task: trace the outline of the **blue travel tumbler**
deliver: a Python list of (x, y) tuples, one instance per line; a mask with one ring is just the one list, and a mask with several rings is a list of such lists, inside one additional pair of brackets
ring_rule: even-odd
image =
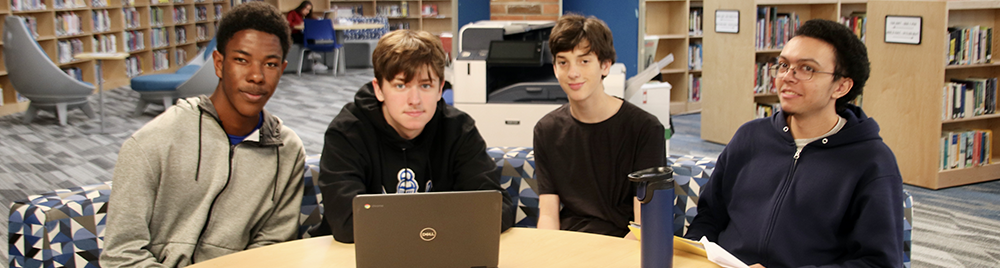
[(672, 167), (655, 167), (634, 172), (628, 175), (630, 181), (638, 182), (637, 197), (641, 204), (641, 268), (672, 268), (673, 244), (673, 205), (675, 197), (674, 188), (674, 181), (672, 177)]

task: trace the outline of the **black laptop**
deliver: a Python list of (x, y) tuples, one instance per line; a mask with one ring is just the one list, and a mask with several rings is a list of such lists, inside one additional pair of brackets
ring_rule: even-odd
[(502, 211), (502, 194), (497, 191), (460, 191), (427, 193), (358, 195), (353, 201), (355, 245), (357, 268), (381, 267), (428, 267), (443, 268), (498, 267), (499, 241)]

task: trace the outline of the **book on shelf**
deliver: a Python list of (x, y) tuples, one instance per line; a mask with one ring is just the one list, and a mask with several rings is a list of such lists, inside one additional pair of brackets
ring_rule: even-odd
[(977, 25), (969, 27), (949, 27), (947, 36), (948, 52), (947, 58), (949, 65), (963, 65), (992, 63), (992, 35), (993, 31), (991, 27), (982, 27)]
[(756, 62), (755, 65), (754, 94), (773, 94), (777, 93), (774, 83), (774, 77), (770, 77), (770, 68), (774, 66), (776, 63), (772, 61), (766, 62)]
[(160, 7), (151, 7), (150, 10), (150, 25), (155, 26), (162, 26), (163, 24), (164, 10)]
[(215, 4), (217, 5), (214, 5), (215, 9), (215, 20), (219, 20), (222, 18), (223, 10), (223, 6), (219, 4)]
[(769, 117), (780, 111), (780, 103), (756, 103), (756, 109), (755, 118), (764, 118)]
[(28, 30), (32, 35), (35, 39), (39, 37), (38, 31), (37, 20), (35, 17), (29, 16), (25, 16), (23, 17), (22, 17)]
[(689, 35), (694, 36), (699, 36), (703, 35), (702, 25), (703, 17), (704, 12), (702, 7), (692, 7), (689, 12)]
[(175, 32), (176, 44), (183, 44), (187, 42), (187, 37), (186, 28), (180, 27), (176, 28), (175, 27)]
[(799, 16), (795, 13), (777, 13), (777, 7), (758, 7), (757, 12), (756, 38), (755, 43), (756, 49), (760, 50), (767, 49), (781, 49), (794, 33), (800, 25)]
[(124, 17), (125, 28), (128, 29), (138, 28), (142, 26), (139, 20), (140, 16), (138, 12), (135, 7), (127, 7), (122, 9)]
[(175, 62), (178, 62), (176, 63), (181, 64), (187, 61), (187, 51), (183, 49), (178, 49), (176, 50), (175, 51)]
[(141, 66), (141, 60), (136, 56), (132, 56), (125, 59), (126, 69), (126, 73), (127, 77), (131, 78), (139, 75), (143, 73)]
[(977, 78), (953, 79), (944, 86), (942, 93), (942, 120), (970, 118), (972, 117), (993, 114), (996, 112), (997, 98), (997, 78)]
[(55, 28), (57, 36), (77, 35), (83, 33), (82, 26), (80, 18), (76, 13), (72, 12), (62, 12), (56, 14), (55, 21)]
[(173, 20), (175, 24), (185, 23), (187, 22), (187, 18), (186, 7), (174, 7), (173, 10), (174, 11)]
[(857, 37), (863, 42), (865, 42), (867, 17), (865, 12), (856, 12), (851, 13), (850, 15), (841, 17), (841, 24), (852, 30)]
[(437, 4), (423, 4), (421, 7), (421, 15), (424, 17), (434, 17), (438, 16), (438, 8)]
[(92, 42), (93, 52), (98, 53), (112, 53), (116, 52), (117, 48), (116, 43), (117, 39), (116, 35), (112, 34), (106, 34), (104, 35), (96, 35), (92, 37)]
[(973, 129), (971, 130), (962, 130), (943, 132), (940, 141), (940, 166), (941, 170), (947, 170), (969, 168), (992, 164), (992, 130), (986, 129)]
[(169, 54), (167, 50), (160, 49), (162, 50), (157, 50), (153, 51), (153, 65), (154, 71), (164, 70), (169, 68)]
[(63, 68), (62, 71), (71, 77), (79, 81), (84, 81), (83, 78), (83, 74), (81, 69), (77, 67), (71, 67), (67, 68)]
[(83, 52), (83, 42), (79, 39), (71, 39), (69, 40), (59, 40), (57, 43), (57, 57), (59, 63), (66, 63), (71, 62), (75, 60), (74, 55), (78, 54)]
[(101, 10), (93, 10), (92, 16), (93, 26), (95, 32), (106, 32), (111, 30), (111, 23), (109, 13), (107, 9)]
[(11, 0), (11, 11), (24, 11), (43, 10), (47, 8), (44, 1), (40, 0)]
[(703, 48), (702, 47), (702, 43), (698, 42), (693, 43), (689, 44), (688, 49), (688, 66), (689, 70), (702, 70), (702, 53)]
[(693, 74), (688, 74), (688, 102), (699, 102), (701, 95), (700, 84), (701, 76), (696, 76)]

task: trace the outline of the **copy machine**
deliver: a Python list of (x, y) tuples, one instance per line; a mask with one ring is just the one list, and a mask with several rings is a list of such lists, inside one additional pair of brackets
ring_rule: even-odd
[[(548, 47), (548, 39), (555, 22), (549, 21), (480, 21), (463, 26), (459, 32), (458, 53), (453, 68), (454, 105), (474, 118), (478, 129), (488, 146), (512, 146), (531, 147), (534, 124), (547, 113), (569, 101), (559, 85), (552, 66), (552, 55)], [(615, 64), (603, 83), (608, 94), (623, 98), (625, 83), (624, 64)]]

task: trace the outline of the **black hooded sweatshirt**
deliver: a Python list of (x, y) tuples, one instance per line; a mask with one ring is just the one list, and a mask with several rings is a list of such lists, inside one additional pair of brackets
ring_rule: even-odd
[(411, 140), (404, 139), (387, 123), (382, 111), (382, 103), (377, 100), (370, 82), (356, 92), (354, 103), (347, 103), (326, 130), (318, 182), (324, 201), (324, 220), (314, 235), (323, 235), (331, 232), (337, 241), (350, 243), (354, 241), (352, 205), (353, 198), (359, 194), (410, 192), (429, 192), (487, 190), (499, 190), (503, 196), (502, 232), (514, 224), (515, 208), (508, 193), (501, 187), (495, 163), (486, 151), (486, 145), (470, 116), (454, 107), (446, 105), (443, 100), (438, 101), (434, 115), (419, 135)]

